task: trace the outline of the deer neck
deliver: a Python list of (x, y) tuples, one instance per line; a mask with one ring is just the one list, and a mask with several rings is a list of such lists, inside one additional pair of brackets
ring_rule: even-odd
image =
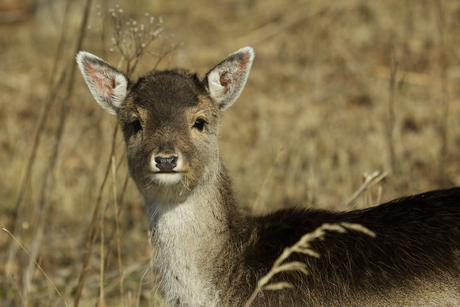
[(215, 275), (217, 266), (216, 261), (221, 250), (227, 247), (232, 238), (229, 230), (232, 220), (237, 220), (239, 216), (225, 167), (223, 163), (216, 174), (209, 176), (207, 182), (202, 182), (172, 203), (165, 204), (159, 203), (160, 199), (145, 198), (155, 252), (154, 263), (160, 274), (168, 297), (168, 302), (173, 306), (177, 304), (185, 306), (213, 306), (217, 304), (217, 291), (211, 281)]

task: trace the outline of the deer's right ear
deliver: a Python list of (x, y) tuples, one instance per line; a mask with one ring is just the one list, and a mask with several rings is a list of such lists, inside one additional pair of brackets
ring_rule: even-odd
[(126, 98), (128, 91), (129, 80), (127, 76), (119, 70), (113, 67), (101, 59), (87, 52), (82, 51), (77, 54), (76, 59), (80, 70), (93, 96), (100, 106), (113, 115), (117, 115), (119, 108)]

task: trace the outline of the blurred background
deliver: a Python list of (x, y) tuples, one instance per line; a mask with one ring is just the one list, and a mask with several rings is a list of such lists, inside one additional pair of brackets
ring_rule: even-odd
[(143, 203), (127, 174), (122, 137), (116, 127), (116, 119), (98, 106), (75, 67), (74, 57), (78, 50), (85, 50), (105, 59), (130, 75), (133, 80), (152, 69), (183, 67), (202, 75), (229, 54), (247, 45), (255, 48), (256, 58), (245, 90), (234, 106), (225, 112), (220, 137), (221, 147), (243, 211), (258, 213), (295, 206), (335, 210), (367, 207), (401, 196), (460, 185), (460, 100), (460, 3), (455, 0), (420, 1), (308, 0), (200, 0), (190, 1), (168, 0), (97, 1), (53, 0), (0, 0), (0, 224), (0, 306), (165, 306), (149, 262), (151, 251)]

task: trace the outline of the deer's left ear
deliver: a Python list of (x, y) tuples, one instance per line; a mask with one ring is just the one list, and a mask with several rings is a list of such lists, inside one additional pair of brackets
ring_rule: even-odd
[(89, 53), (83, 51), (78, 53), (76, 59), (80, 70), (93, 96), (100, 106), (113, 115), (117, 115), (119, 109), (127, 96), (129, 84), (129, 80), (127, 76), (119, 70), (113, 67), (101, 59)]
[(234, 103), (240, 95), (246, 83), (255, 55), (254, 51), (252, 47), (244, 47), (230, 55), (207, 73), (204, 81), (209, 91), (209, 95), (220, 111), (224, 111)]

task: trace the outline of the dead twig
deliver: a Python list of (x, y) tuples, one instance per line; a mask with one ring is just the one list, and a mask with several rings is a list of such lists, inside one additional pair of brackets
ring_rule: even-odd
[(6, 232), (15, 242), (28, 256), (29, 258), (43, 274), (52, 286), (61, 299), (65, 305), (65, 306), (69, 306), (68, 305), (64, 299), (60, 292), (46, 273), (30, 254), (24, 247), (9, 230), (5, 228), (5, 227), (1, 222), (0, 225), (1, 229)]
[(355, 192), (342, 206), (343, 209), (349, 208), (351, 203), (355, 201), (359, 195), (365, 191), (370, 187), (374, 185), (380, 181), (388, 175), (388, 171), (380, 172), (382, 171), (377, 171), (369, 175), (365, 175), (364, 181), (363, 183)]

